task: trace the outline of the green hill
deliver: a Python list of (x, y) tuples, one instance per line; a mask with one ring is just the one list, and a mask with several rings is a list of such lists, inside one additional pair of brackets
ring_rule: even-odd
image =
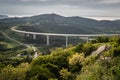
[(8, 17), (10, 16), (4, 15), (0, 15), (0, 19), (10, 18)]
[[(21, 45), (20, 43), (13, 39), (9, 37), (6, 33), (2, 32), (0, 32), (0, 71), (2, 66), (3, 67), (9, 65), (13, 65), (14, 66), (20, 64), (21, 62), (25, 62), (26, 60), (25, 61), (26, 57), (28, 55), (33, 54), (33, 50), (31, 48), (27, 48), (25, 45)], [(26, 55), (26, 56), (24, 56), (19, 57), (18, 54), (22, 54)]]
[[(22, 63), (19, 65), (15, 66), (9, 65), (1, 69), (0, 74), (0, 79), (5, 80), (6, 80), (9, 78), (11, 80), (46, 80), (119, 80), (120, 76), (120, 37), (116, 36), (116, 37), (109, 38), (105, 37), (100, 37), (96, 40), (89, 43), (79, 44), (76, 46), (72, 46), (68, 48), (58, 48), (51, 50), (51, 53), (46, 55), (41, 55), (34, 59), (33, 59), (31, 63)], [(10, 73), (12, 74), (9, 74)]]
[[(29, 37), (21, 36), (17, 34), (15, 34), (10, 30), (8, 30), (12, 27), (17, 25), (18, 27), (18, 29), (29, 31), (38, 32), (45, 32), (56, 33), (60, 33), (83, 34), (93, 34), (109, 33), (118, 33), (119, 35), (120, 25), (120, 20), (108, 21), (110, 20), (101, 20), (101, 21), (85, 18), (76, 16), (70, 17), (66, 17), (55, 14), (44, 14), (42, 15), (33, 16), (29, 17), (17, 18), (18, 17), (13, 18), (9, 18), (0, 20), (0, 30), (2, 30), (7, 33), (10, 37), (17, 39), (19, 41), (29, 44), (34, 44), (38, 46), (41, 46), (46, 45), (46, 37), (44, 36), (37, 36), (37, 38), (35, 41), (32, 37), (32, 35)], [(65, 44), (65, 38), (63, 37), (50, 37), (50, 44), (53, 48), (54, 45), (56, 47), (60, 46), (64, 46)], [(75, 37), (70, 37), (69, 40), (69, 44), (75, 45), (81, 42), (85, 42), (85, 41)]]
[[(20, 29), (24, 30), (40, 32), (44, 32), (61, 33), (74, 33), (78, 34), (85, 33), (119, 33), (120, 27), (120, 20), (108, 21), (110, 20), (101, 20), (101, 21), (85, 18), (76, 16), (70, 17), (66, 17), (55, 14), (42, 14), (44, 15), (39, 15), (30, 17), (16, 18), (18, 17), (6, 19), (0, 20), (0, 22), (1, 24), (3, 23), (8, 23), (5, 25), (10, 24), (14, 25), (23, 24), (20, 27)], [(1, 25), (0, 28), (2, 27), (3, 29), (3, 26)]]
[[(18, 29), (30, 31), (41, 32), (62, 33), (74, 33), (78, 34), (85, 33), (119, 33), (120, 27), (120, 20), (111, 21), (105, 20), (100, 21), (79, 17), (65, 17), (55, 14), (44, 14), (42, 15), (34, 16), (30, 17), (18, 18), (13, 18), (1, 19), (0, 22), (0, 80), (53, 80), (119, 80), (120, 78), (120, 36), (106, 37), (99, 37), (95, 39), (97, 40), (93, 40), (88, 43), (80, 43), (80, 38), (79, 40), (75, 38), (71, 37), (69, 40), (69, 43), (78, 44), (75, 46), (69, 45), (69, 47), (56, 48), (56, 47), (52, 48), (50, 47), (57, 46), (61, 46), (65, 45), (65, 38), (63, 37), (52, 37), (50, 38), (51, 44), (49, 44), (53, 46), (42, 46), (46, 44), (46, 37), (44, 36), (37, 36), (37, 38), (35, 41), (32, 37), (32, 35), (29, 37), (21, 36), (18, 34), (16, 34), (10, 30), (10, 28), (17, 25)], [(42, 53), (42, 49), (45, 54), (41, 53), (37, 56), (38, 57), (33, 59), (33, 55), (37, 52), (39, 52), (40, 51), (35, 50), (34, 52), (32, 48), (26, 48), (27, 43), (28, 44), (32, 44), (36, 46)], [(17, 56), (20, 55), (22, 56)]]

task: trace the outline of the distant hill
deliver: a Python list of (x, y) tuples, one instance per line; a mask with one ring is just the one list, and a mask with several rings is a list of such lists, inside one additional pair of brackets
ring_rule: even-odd
[(0, 15), (0, 19), (10, 18), (7, 16), (7, 15)]
[[(27, 31), (40, 32), (59, 33), (64, 34), (62, 33), (73, 34), (91, 34), (114, 33), (119, 33), (120, 35), (120, 20), (108, 21), (110, 20), (102, 20), (100, 21), (92, 19), (85, 18), (76, 16), (70, 17), (65, 17), (60, 15), (54, 14), (42, 14), (44, 15), (40, 15), (28, 17), (18, 18), (19, 17), (11, 18), (1, 19), (0, 22), (0, 30), (4, 31), (10, 36), (24, 43), (31, 44), (35, 44), (39, 46), (42, 45), (46, 45), (46, 36), (37, 36), (37, 38), (38, 39), (34, 40), (32, 35), (29, 36), (31, 37), (24, 37), (17, 34), (13, 34), (15, 33), (9, 30), (12, 27), (17, 25), (18, 27), (18, 29), (20, 29), (24, 31), (26, 30)], [(65, 37), (59, 37), (51, 36), (50, 39), (50, 46), (53, 47), (64, 46), (65, 44)], [(69, 40), (69, 44), (75, 45), (80, 42), (86, 42), (85, 40), (81, 40), (76, 37), (70, 37)]]
[(44, 15), (39, 15), (30, 17), (16, 18), (4, 19), (4, 23), (6, 20), (6, 22), (17, 23), (21, 23), (25, 25), (20, 26), (19, 29), (31, 31), (42, 32), (61, 33), (74, 33), (78, 34), (83, 33), (119, 33), (120, 29), (120, 20), (108, 21), (110, 20), (102, 20), (100, 21), (92, 19), (85, 18), (76, 16), (70, 17), (66, 17), (55, 14), (42, 14)]

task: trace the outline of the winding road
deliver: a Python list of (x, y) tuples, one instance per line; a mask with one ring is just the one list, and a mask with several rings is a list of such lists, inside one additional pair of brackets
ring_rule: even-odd
[(33, 32), (27, 31), (17, 30), (16, 28), (17, 26), (13, 27), (10, 29), (15, 32), (22, 33), (30, 34), (35, 35), (40, 35), (53, 36), (64, 36), (71, 37), (69, 36), (78, 37), (91, 37), (104, 36), (111, 36), (120, 35), (118, 34), (64, 34), (50, 33), (43, 33)]
[(51, 36), (62, 36), (66, 38), (66, 47), (68, 47), (68, 37), (86, 37), (87, 43), (89, 41), (89, 37), (93, 37), (106, 36), (111, 36), (120, 35), (118, 34), (65, 34), (51, 33), (42, 33), (36, 32), (24, 31), (15, 29), (18, 27), (16, 26), (15, 26), (10, 29), (13, 31), (19, 33), (28, 34), (32, 34), (33, 35), (33, 39), (36, 39), (36, 35), (45, 35), (46, 37), (46, 43), (48, 47), (50, 43), (49, 38)]
[(32, 46), (28, 44), (23, 43), (10, 37), (5, 33), (1, 31), (0, 32), (1, 33), (8, 39), (14, 42), (24, 46), (28, 48), (32, 48), (35, 53), (34, 56), (36, 57), (34, 57), (35, 59), (38, 55), (36, 51), (36, 49), (32, 44)]
[(0, 34), (1, 32), (5, 37), (14, 42), (24, 46), (28, 48), (30, 48), (30, 45), (23, 43), (10, 37), (5, 33), (1, 31), (0, 30)]

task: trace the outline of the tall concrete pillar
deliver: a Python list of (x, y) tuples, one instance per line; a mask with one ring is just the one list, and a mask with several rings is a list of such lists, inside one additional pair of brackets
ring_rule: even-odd
[(33, 39), (36, 39), (36, 34), (33, 34)]
[(23, 34), (18, 32), (19, 36), (20, 35)]
[(66, 37), (66, 47), (68, 47), (68, 36), (64, 36)]
[(46, 39), (47, 43), (47, 46), (49, 46), (49, 35), (47, 35), (47, 41)]
[(87, 37), (87, 44), (89, 41), (89, 37)]
[(25, 36), (25, 33), (20, 33), (21, 36)]
[(27, 34), (26, 32), (26, 36), (29, 37), (30, 35), (31, 34)]

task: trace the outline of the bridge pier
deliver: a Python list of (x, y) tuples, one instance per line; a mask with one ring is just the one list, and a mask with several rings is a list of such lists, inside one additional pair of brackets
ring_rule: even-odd
[(33, 39), (36, 39), (36, 35), (34, 33), (33, 35)]
[(68, 47), (68, 36), (64, 36), (66, 37), (66, 47)]
[(30, 35), (26, 33), (26, 36), (29, 37)]
[(89, 37), (87, 37), (87, 44), (89, 41)]
[(21, 33), (21, 36), (25, 36), (25, 33)]
[(46, 39), (47, 43), (47, 46), (49, 46), (49, 35), (47, 35), (47, 41)]
[(22, 33), (19, 33), (18, 31), (18, 33), (21, 37)]

